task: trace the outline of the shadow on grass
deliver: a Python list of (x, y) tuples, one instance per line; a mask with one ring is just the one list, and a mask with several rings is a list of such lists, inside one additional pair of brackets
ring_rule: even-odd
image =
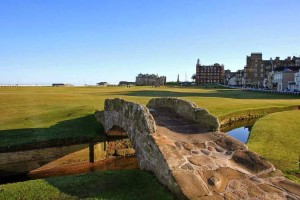
[(186, 89), (186, 92), (180, 92), (164, 90), (149, 90), (131, 91), (120, 93), (122, 95), (132, 96), (153, 97), (217, 97), (224, 98), (245, 99), (299, 99), (300, 97), (300, 96), (296, 95), (278, 94), (259, 92), (254, 92), (229, 89), (215, 89), (211, 90), (207, 89), (207, 92), (203, 92), (203, 90), (200, 91), (202, 92), (189, 92), (189, 89)]
[(42, 148), (56, 146), (60, 146), (76, 144), (88, 142), (101, 141), (105, 140), (105, 137), (103, 133), (103, 127), (96, 121), (95, 117), (91, 114), (86, 116), (69, 120), (62, 121), (48, 128), (30, 128), (22, 129), (0, 130), (0, 152), (16, 151), (23, 150)]
[(61, 192), (67, 195), (71, 195), (73, 197), (81, 199), (85, 198), (114, 199), (156, 199), (174, 199), (170, 191), (169, 191), (158, 182), (154, 175), (150, 173), (145, 171), (133, 170), (123, 170), (121, 171), (113, 171), (97, 172), (73, 176), (51, 178), (49, 179), (45, 179), (47, 182), (56, 188)]

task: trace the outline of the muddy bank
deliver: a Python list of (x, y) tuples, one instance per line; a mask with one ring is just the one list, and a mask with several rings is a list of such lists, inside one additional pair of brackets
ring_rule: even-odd
[(37, 179), (53, 177), (58, 176), (62, 176), (80, 174), (93, 172), (98, 171), (106, 171), (121, 170), (130, 169), (139, 170), (138, 163), (135, 156), (118, 157), (112, 156), (108, 158), (95, 163), (81, 163), (72, 165), (64, 166), (60, 166), (52, 168), (46, 169), (40, 169), (34, 170), (28, 173), (24, 173), (16, 175), (1, 177), (0, 184), (19, 182)]
[(50, 169), (42, 170), (37, 170), (31, 171), (28, 175), (29, 179), (45, 178), (57, 176), (61, 176), (79, 174), (92, 172), (99, 171), (111, 171), (115, 170), (134, 169), (139, 169), (137, 159), (135, 156), (120, 156), (118, 157), (110, 157), (104, 160), (94, 163), (83, 163), (74, 165), (58, 167)]

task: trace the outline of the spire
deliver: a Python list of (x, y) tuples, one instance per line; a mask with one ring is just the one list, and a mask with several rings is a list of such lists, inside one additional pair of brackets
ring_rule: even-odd
[(200, 59), (198, 57), (197, 61), (197, 65), (200, 65)]
[(178, 84), (179, 82), (179, 75), (178, 73), (177, 82)]
[(270, 61), (272, 68), (272, 72), (274, 72), (273, 61), (271, 56)]

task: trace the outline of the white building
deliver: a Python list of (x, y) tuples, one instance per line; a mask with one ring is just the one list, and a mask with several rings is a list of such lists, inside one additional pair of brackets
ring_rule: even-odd
[(295, 92), (295, 90), (300, 91), (300, 69), (296, 74), (295, 72), (294, 78), (294, 82), (293, 82), (289, 84), (289, 88), (290, 90), (294, 90)]
[(295, 72), (287, 69), (286, 70), (279, 72), (275, 72), (273, 76), (273, 81), (272, 79), (273, 85), (275, 86), (274, 90), (275, 89), (278, 91), (283, 91), (290, 88), (289, 87), (289, 86), (291, 82), (294, 82)]
[(234, 75), (234, 77), (229, 78), (228, 83), (229, 86), (237, 86), (237, 79)]

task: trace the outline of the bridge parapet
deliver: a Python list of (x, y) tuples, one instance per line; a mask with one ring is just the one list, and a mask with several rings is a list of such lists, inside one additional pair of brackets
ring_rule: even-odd
[(217, 117), (210, 114), (206, 109), (202, 108), (198, 108), (197, 105), (192, 102), (176, 98), (153, 98), (155, 99), (151, 99), (147, 105), (148, 108), (156, 109), (159, 108), (166, 108), (170, 109), (174, 111), (180, 116), (181, 116), (186, 119), (193, 121), (197, 123), (203, 127), (208, 129), (208, 131), (218, 131), (220, 127), (219, 121)]
[(126, 101), (122, 99), (117, 98), (115, 99), (106, 99), (104, 109), (103, 111), (96, 111), (95, 116), (98, 121), (104, 125), (105, 131), (108, 135), (110, 131), (114, 126), (118, 126), (126, 131), (130, 131), (134, 130), (138, 132), (137, 133), (141, 134), (145, 134), (147, 135), (156, 132), (155, 122), (147, 107), (143, 105), (131, 102)]

